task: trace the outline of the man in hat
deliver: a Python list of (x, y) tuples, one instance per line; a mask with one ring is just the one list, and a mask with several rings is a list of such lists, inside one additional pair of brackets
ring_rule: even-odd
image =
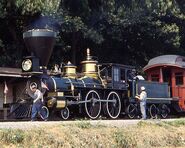
[(33, 94), (32, 98), (34, 99), (33, 102), (32, 108), (31, 121), (35, 121), (37, 114), (41, 111), (43, 99), (43, 94), (42, 93), (38, 88), (37, 90), (37, 85), (33, 83), (30, 87), (31, 90)]
[(140, 95), (137, 95), (136, 97), (140, 102), (140, 108), (142, 116), (142, 119), (145, 120), (146, 120), (147, 116), (146, 115), (146, 101), (147, 95), (146, 90), (144, 86), (141, 86), (140, 91), (141, 89), (141, 91)]

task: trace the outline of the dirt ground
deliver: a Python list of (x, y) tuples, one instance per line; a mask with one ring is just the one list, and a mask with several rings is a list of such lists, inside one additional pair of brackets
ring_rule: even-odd
[(21, 129), (29, 129), (38, 128), (44, 126), (62, 125), (66, 125), (75, 124), (82, 123), (80, 122), (86, 123), (86, 122), (92, 125), (101, 125), (111, 127), (125, 127), (129, 126), (136, 125), (141, 121), (149, 123), (159, 123), (163, 121), (177, 121), (182, 119), (157, 119), (139, 120), (135, 120), (131, 119), (133, 120), (84, 120), (66, 121), (33, 121), (35, 122), (27, 121), (19, 121), (13, 122), (15, 121), (7, 122), (0, 122), (0, 128), (4, 128)]

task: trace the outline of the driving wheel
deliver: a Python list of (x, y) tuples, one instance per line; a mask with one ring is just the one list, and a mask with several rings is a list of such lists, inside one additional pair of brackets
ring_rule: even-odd
[(89, 118), (94, 119), (98, 118), (99, 115), (101, 111), (101, 106), (100, 97), (98, 93), (96, 91), (92, 90), (88, 92), (85, 99), (85, 110)]
[(112, 119), (116, 119), (119, 115), (121, 110), (121, 103), (119, 95), (115, 92), (110, 92), (107, 98), (106, 109), (107, 107), (107, 112), (110, 118), (111, 117)]

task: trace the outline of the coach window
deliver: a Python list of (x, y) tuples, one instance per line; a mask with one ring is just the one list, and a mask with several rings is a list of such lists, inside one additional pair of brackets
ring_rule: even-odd
[(177, 72), (179, 73), (175, 73), (176, 85), (183, 85), (183, 73), (181, 72)]
[(151, 81), (154, 81), (159, 82), (159, 74), (152, 74), (151, 77)]

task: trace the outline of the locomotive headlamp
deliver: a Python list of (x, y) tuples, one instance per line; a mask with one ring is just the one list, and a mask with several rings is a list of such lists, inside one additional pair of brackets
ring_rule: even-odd
[(23, 59), (22, 65), (22, 69), (25, 71), (30, 71), (32, 67), (32, 61), (29, 59), (25, 59), (24, 61)]
[(25, 57), (22, 61), (22, 72), (40, 72), (39, 65), (39, 59), (35, 57), (31, 56), (29, 57)]

